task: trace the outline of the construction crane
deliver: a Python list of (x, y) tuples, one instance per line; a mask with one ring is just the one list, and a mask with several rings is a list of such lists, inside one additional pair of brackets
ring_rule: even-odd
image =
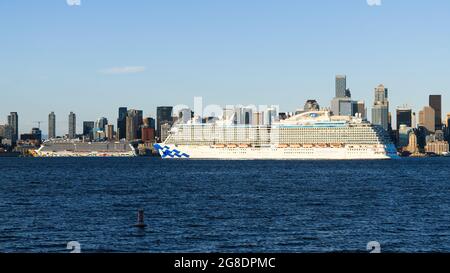
[(38, 125), (39, 130), (41, 126), (41, 123), (45, 123), (45, 121), (35, 121), (32, 123), (37, 123)]

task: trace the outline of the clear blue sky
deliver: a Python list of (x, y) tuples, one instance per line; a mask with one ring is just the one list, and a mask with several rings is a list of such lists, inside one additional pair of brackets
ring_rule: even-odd
[[(146, 115), (154, 115), (157, 105), (193, 104), (193, 96), (203, 96), (205, 104), (279, 104), (282, 111), (292, 111), (303, 106), (305, 99), (316, 98), (322, 106), (328, 106), (334, 94), (334, 74), (346, 74), (354, 99), (364, 99), (369, 106), (373, 103), (373, 87), (382, 82), (390, 89), (391, 112), (399, 105), (410, 104), (416, 111), (428, 103), (428, 94), (433, 93), (443, 94), (444, 112), (450, 111), (450, 0), (415, 1), (407, 0), (382, 0), (382, 6), (369, 6), (366, 0), (317, 0), (313, 1), (293, 0), (117, 0), (81, 0), (81, 6), (69, 6), (65, 0), (1, 0), (0, 6), (0, 123), (4, 123), (10, 110), (20, 112), (20, 132), (29, 131), (37, 120), (47, 121), (49, 111), (56, 111), (58, 133), (65, 133), (67, 129), (67, 116), (70, 111), (77, 112), (79, 128), (82, 120), (94, 120), (102, 115), (115, 121), (119, 105), (144, 110)], [(41, 126), (46, 134), (47, 123)]]

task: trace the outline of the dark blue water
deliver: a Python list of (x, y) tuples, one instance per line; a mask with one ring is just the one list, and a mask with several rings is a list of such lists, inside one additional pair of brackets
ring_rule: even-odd
[[(450, 252), (450, 158), (408, 159), (396, 161), (165, 161), (150, 158), (116, 159), (93, 158), (89, 159), (64, 159), (0, 158), (0, 252), (67, 252), (66, 247), (68, 241), (79, 241), (83, 252), (298, 252), (365, 251), (368, 241), (380, 241), (383, 252)], [(147, 228), (143, 230), (134, 228), (138, 208), (145, 208)]]

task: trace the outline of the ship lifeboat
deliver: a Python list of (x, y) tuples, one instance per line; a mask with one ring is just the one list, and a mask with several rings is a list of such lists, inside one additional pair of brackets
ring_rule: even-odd
[(341, 148), (343, 145), (339, 143), (334, 143), (329, 145), (333, 148)]
[(306, 148), (312, 148), (315, 146), (311, 144), (304, 144), (303, 147)]
[(240, 143), (239, 148), (249, 148), (249, 145), (247, 144), (241, 144)]
[(292, 148), (299, 148), (303, 147), (299, 144), (294, 144), (289, 146)]
[(235, 148), (239, 147), (235, 144), (230, 144), (226, 146), (229, 148)]
[(323, 148), (327, 148), (327, 144), (321, 143), (316, 145), (318, 146), (316, 147)]
[(286, 144), (279, 144), (278, 146), (277, 144), (277, 148), (287, 148), (290, 146)]
[(225, 148), (225, 145), (223, 144), (217, 144), (219, 145), (214, 145), (211, 147), (216, 148)]

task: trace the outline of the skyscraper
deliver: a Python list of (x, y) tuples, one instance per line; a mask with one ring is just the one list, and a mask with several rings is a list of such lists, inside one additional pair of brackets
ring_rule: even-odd
[(8, 125), (12, 127), (13, 131), (12, 132), (12, 139), (11, 139), (13, 143), (16, 143), (18, 139), (19, 130), (18, 127), (18, 113), (16, 112), (11, 112), (9, 116), (8, 117)]
[(69, 139), (75, 139), (76, 137), (76, 114), (72, 112), (71, 111), (69, 115), (68, 126), (68, 135)]
[(138, 139), (140, 139), (142, 135), (142, 130), (141, 130), (143, 123), (143, 111), (139, 110), (129, 109), (126, 118), (126, 138), (128, 141), (132, 141)]
[(380, 84), (375, 89), (375, 98), (374, 105), (372, 111), (372, 123), (376, 125), (380, 125), (382, 127), (386, 130), (389, 130), (389, 107), (388, 94), (388, 90), (384, 85)]
[(155, 119), (151, 117), (146, 117), (145, 119), (144, 117), (143, 124), (145, 128), (151, 128), (155, 129), (156, 127)]
[(338, 98), (343, 98), (347, 97), (347, 89), (346, 76), (344, 75), (337, 75), (335, 79), (335, 90), (336, 88), (335, 97)]
[(108, 123), (108, 119), (104, 117), (100, 117), (102, 118), (97, 119), (97, 121), (95, 125), (96, 129), (103, 131), (107, 130), (106, 129), (106, 127)]
[(48, 138), (51, 139), (56, 138), (56, 116), (54, 112), (51, 112), (48, 117)]
[(335, 79), (335, 83), (336, 95), (331, 102), (331, 111), (334, 115), (345, 116), (353, 116), (355, 102), (351, 100), (351, 93), (349, 89), (347, 89), (346, 75), (337, 75)]
[(127, 111), (128, 113), (127, 107), (120, 107), (119, 110), (118, 114), (117, 127), (117, 135), (118, 133), (117, 139), (122, 139), (126, 138), (126, 123)]
[(94, 132), (95, 122), (93, 121), (84, 121), (83, 124), (83, 135), (91, 140), (95, 139), (94, 138)]
[(157, 136), (159, 140), (163, 140), (161, 138), (161, 125), (164, 124), (168, 124), (171, 126), (173, 123), (173, 118), (172, 114), (173, 108), (172, 106), (160, 106), (158, 107), (157, 108)]
[(425, 127), (428, 131), (429, 132), (434, 133), (436, 128), (435, 123), (435, 111), (432, 107), (428, 106), (425, 106), (422, 111), (419, 112), (419, 126), (421, 126)]
[(413, 127), (412, 116), (412, 109), (405, 107), (400, 107), (396, 109), (397, 123), (397, 132), (399, 129), (401, 124), (402, 125), (406, 125), (406, 127), (411, 128)]
[(441, 130), (442, 128), (442, 96), (440, 95), (430, 95), (429, 98), (429, 106), (434, 109), (435, 113), (435, 130)]
[(114, 140), (114, 126), (113, 124), (109, 124), (107, 125), (106, 126), (106, 137), (109, 141)]
[(365, 101), (358, 101), (354, 103), (356, 104), (355, 105), (356, 109), (354, 109), (353, 114), (357, 113), (361, 114), (361, 118), (364, 120), (368, 119), (367, 118), (367, 110), (365, 105)]

